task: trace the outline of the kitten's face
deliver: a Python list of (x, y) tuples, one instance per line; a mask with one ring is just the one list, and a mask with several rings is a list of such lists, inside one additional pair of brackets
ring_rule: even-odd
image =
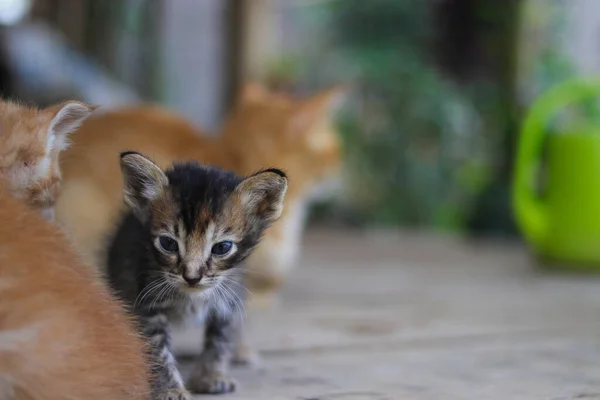
[(307, 99), (297, 100), (285, 95), (270, 92), (258, 84), (247, 84), (243, 89), (238, 103), (227, 120), (222, 132), (222, 138), (228, 147), (236, 154), (239, 164), (237, 168), (242, 171), (252, 171), (265, 165), (277, 165), (284, 169), (292, 179), (290, 190), (295, 193), (303, 192), (315, 183), (334, 174), (339, 169), (341, 162), (340, 141), (332, 120), (332, 110), (345, 94), (345, 88), (335, 88), (325, 91)]
[(42, 110), (7, 102), (0, 102), (0, 178), (3, 184), (13, 195), (44, 214), (51, 220), (53, 205), (58, 195), (61, 178), (59, 164), (59, 155), (61, 151), (67, 148), (68, 143), (67, 136), (75, 130), (90, 114), (94, 107), (78, 102), (69, 102), (50, 107)]
[(184, 293), (192, 295), (203, 293), (226, 280), (231, 270), (247, 257), (258, 243), (265, 229), (278, 219), (282, 212), (283, 200), (287, 187), (287, 179), (281, 171), (272, 169), (260, 172), (244, 179), (226, 171), (193, 163), (176, 165), (165, 173), (151, 161), (137, 153), (130, 152), (122, 154), (121, 165), (125, 184), (124, 188), (125, 200), (136, 216), (149, 230), (153, 251), (161, 272), (169, 283)]

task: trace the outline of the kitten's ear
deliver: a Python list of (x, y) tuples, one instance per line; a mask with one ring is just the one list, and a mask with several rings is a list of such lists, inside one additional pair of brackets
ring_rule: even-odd
[(80, 102), (74, 101), (70, 101), (49, 107), (43, 110), (42, 113), (51, 115), (51, 120), (48, 128), (46, 144), (46, 152), (59, 151), (65, 150), (68, 146), (68, 135), (77, 130), (80, 126), (90, 115), (97, 107)]
[(139, 220), (143, 221), (147, 216), (148, 205), (161, 194), (168, 185), (168, 178), (159, 166), (146, 157), (136, 152), (129, 151), (121, 153), (120, 157), (120, 161), (124, 184), (124, 198), (125, 202), (131, 209)]
[(290, 122), (290, 130), (291, 134), (298, 135), (306, 134), (311, 132), (313, 127), (319, 123), (330, 119), (333, 113), (346, 97), (349, 91), (349, 86), (343, 85), (325, 90), (306, 100), (300, 102), (296, 107), (292, 115)]
[(268, 169), (259, 172), (247, 178), (238, 185), (236, 189), (237, 197), (242, 208), (249, 217), (253, 219), (258, 219), (269, 224), (277, 220), (281, 215), (283, 208), (283, 202), (287, 188), (287, 176), (281, 170), (275, 169)]
[(238, 104), (246, 104), (259, 102), (263, 101), (268, 97), (269, 93), (265, 86), (257, 82), (246, 82), (242, 87), (239, 94), (238, 99)]

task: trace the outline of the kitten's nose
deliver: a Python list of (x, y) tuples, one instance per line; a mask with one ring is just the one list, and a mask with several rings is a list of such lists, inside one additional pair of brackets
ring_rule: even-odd
[(183, 279), (191, 286), (193, 286), (200, 282), (200, 281), (202, 278), (202, 276), (196, 277), (192, 277), (194, 278), (184, 275), (183, 274)]

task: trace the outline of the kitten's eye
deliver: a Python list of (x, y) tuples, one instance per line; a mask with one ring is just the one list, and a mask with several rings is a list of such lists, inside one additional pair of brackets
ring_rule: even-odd
[(167, 252), (174, 252), (178, 251), (178, 245), (177, 241), (172, 238), (168, 236), (160, 236), (159, 239), (159, 243), (162, 249)]
[(228, 254), (231, 250), (234, 244), (230, 241), (224, 241), (218, 243), (214, 245), (213, 246), (211, 250), (212, 254), (219, 256), (222, 256)]

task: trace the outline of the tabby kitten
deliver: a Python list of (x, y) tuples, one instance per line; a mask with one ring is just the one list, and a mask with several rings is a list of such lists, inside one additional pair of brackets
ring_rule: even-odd
[(79, 102), (68, 102), (41, 110), (12, 103), (0, 102), (0, 399), (15, 400), (147, 400), (150, 394), (145, 345), (126, 312), (99, 281), (91, 269), (85, 266), (60, 229), (48, 222), (60, 185), (59, 153), (67, 146), (67, 138), (95, 108)]
[(266, 228), (280, 217), (283, 207), (283, 200), (287, 187), (287, 179), (284, 173), (275, 169), (264, 170), (243, 179), (230, 172), (192, 162), (175, 165), (165, 172), (153, 162), (136, 152), (121, 153), (121, 167), (124, 183), (124, 200), (130, 211), (122, 220), (109, 249), (108, 262), (108, 277), (112, 287), (127, 303), (140, 322), (144, 333), (150, 340), (157, 378), (153, 390), (157, 399), (186, 399), (190, 398), (178, 371), (171, 347), (170, 328), (172, 324), (207, 316), (204, 350), (188, 384), (190, 391), (202, 393), (222, 393), (234, 391), (235, 383), (226, 375), (241, 315), (234, 313), (241, 310), (243, 297), (240, 265), (258, 243)]

